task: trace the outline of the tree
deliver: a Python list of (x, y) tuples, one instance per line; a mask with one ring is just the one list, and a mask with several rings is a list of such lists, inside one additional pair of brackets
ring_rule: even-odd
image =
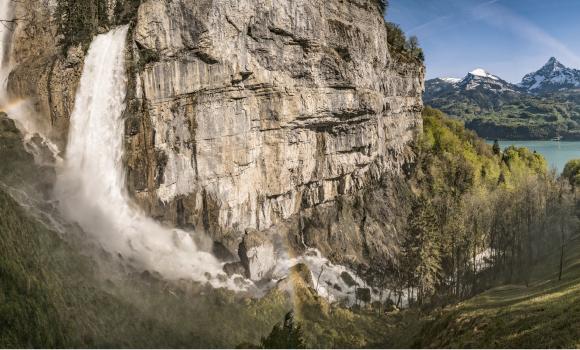
[(262, 348), (269, 349), (304, 349), (306, 346), (303, 337), (301, 326), (296, 324), (295, 325), (294, 314), (292, 311), (287, 313), (283, 323), (276, 324), (273, 328), (270, 334), (266, 338), (262, 338)]
[(435, 290), (439, 273), (441, 269), (440, 250), (439, 238), (437, 234), (437, 218), (431, 204), (422, 196), (413, 207), (409, 217), (408, 224), (407, 235), (403, 244), (403, 259), (407, 272), (408, 285), (411, 290), (415, 287), (418, 289), (418, 302), (423, 303), (426, 297), (432, 295)]
[(388, 8), (389, 2), (388, 0), (378, 0), (379, 9), (383, 15), (386, 13), (386, 9)]
[(494, 142), (492, 149), (494, 154), (496, 155), (500, 155), (501, 153), (501, 149), (498, 141), (497, 138)]
[(577, 160), (572, 160), (567, 163), (562, 174), (563, 177), (568, 180), (568, 181), (572, 187), (573, 191), (575, 192), (576, 187), (580, 185), (580, 159), (575, 159)]
[(409, 38), (407, 41), (407, 49), (412, 53), (419, 48), (419, 42), (417, 36), (414, 36), (414, 35), (410, 37)]
[(405, 34), (398, 24), (387, 22), (385, 24), (387, 31), (387, 42), (394, 50), (398, 52), (402, 52), (405, 48), (406, 38)]

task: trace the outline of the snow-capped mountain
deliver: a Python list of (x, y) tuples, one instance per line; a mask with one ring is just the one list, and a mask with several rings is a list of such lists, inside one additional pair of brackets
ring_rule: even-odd
[(467, 90), (472, 90), (479, 89), (488, 90), (495, 93), (510, 92), (519, 92), (520, 89), (515, 85), (504, 80), (495, 75), (489, 73), (480, 67), (466, 74), (467, 76), (455, 85), (460, 89)]
[(548, 139), (559, 136), (569, 139), (580, 139), (580, 128), (577, 124), (580, 120), (580, 70), (568, 68), (552, 57), (541, 69), (525, 76), (520, 84), (513, 84), (480, 68), (473, 70), (462, 79), (444, 78), (431, 79), (425, 82), (424, 104), (441, 110), (451, 116), (464, 120), (466, 127), (476, 131), (482, 136), (491, 138), (526, 139)]
[(564, 89), (569, 89), (580, 88), (580, 70), (569, 68), (560, 63), (556, 58), (552, 57), (542, 68), (535, 72), (528, 74), (524, 77), (519, 85), (531, 93), (537, 94), (558, 91)]
[(455, 78), (437, 78), (426, 81), (425, 101), (430, 101), (431, 99), (456, 94), (471, 94), (476, 93), (479, 95), (484, 94), (488, 94), (491, 99), (500, 94), (519, 94), (523, 89), (502, 79), (499, 77), (488, 72), (481, 68), (477, 68), (466, 75), (463, 79)]
[(454, 84), (459, 82), (463, 79), (457, 78), (448, 77), (444, 77), (442, 78), (438, 78), (447, 83)]

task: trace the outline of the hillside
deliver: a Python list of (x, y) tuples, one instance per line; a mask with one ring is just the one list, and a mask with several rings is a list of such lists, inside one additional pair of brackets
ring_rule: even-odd
[(4, 114), (0, 114), (0, 222), (0, 348), (60, 348), (141, 347), (146, 348), (169, 347), (232, 347), (244, 341), (255, 341), (268, 332), (290, 307), (288, 300), (276, 290), (260, 299), (252, 299), (221, 290), (213, 291), (209, 288), (191, 281), (175, 282), (166, 281), (155, 272), (140, 272), (117, 262), (74, 225), (59, 225), (62, 221), (42, 195), (51, 186), (45, 182), (51, 178), (51, 170), (39, 168), (24, 147), (21, 134)]
[[(542, 199), (542, 192), (522, 184), (529, 180), (523, 179), (536, 172), (545, 174), (545, 162), (541, 158), (525, 149), (510, 148), (498, 158), (473, 132), (464, 129), (460, 122), (448, 119), (439, 112), (426, 108), (424, 115), (424, 130), (419, 147), (418, 166), (412, 177), (415, 191), (428, 197), (433, 204), (441, 202), (453, 213), (444, 228), (447, 238), (462, 242), (482, 228), (491, 210), (490, 220), (495, 223), (490, 233), (497, 233), (499, 240), (519, 239), (511, 235), (520, 229), (526, 240), (533, 242), (535, 255), (533, 259), (524, 258), (510, 267), (510, 262), (494, 263), (494, 254), (482, 260), (488, 265), (487, 269), (469, 272), (462, 277), (470, 279), (475, 275), (474, 289), (455, 300), (435, 298), (421, 313), (411, 310), (394, 315), (391, 321), (392, 335), (387, 347), (457, 348), (578, 348), (580, 340), (580, 240), (577, 216), (579, 207), (572, 194), (559, 192), (557, 187), (565, 186), (567, 182), (553, 183), (555, 192)], [(562, 216), (556, 216), (535, 222), (531, 231), (525, 225), (521, 226), (521, 220), (527, 221), (524, 209), (532, 197), (534, 207), (545, 200), (551, 203), (548, 210), (569, 211)], [(559, 280), (561, 233), (570, 238), (564, 238), (563, 279)], [(470, 195), (459, 196), (455, 203), (443, 194), (462, 190)], [(516, 202), (510, 204), (494, 202), (500, 198), (510, 198)], [(467, 217), (462, 215), (462, 206), (457, 202), (462, 202), (469, 207)], [(555, 209), (554, 204), (568, 200), (570, 204)], [(528, 247), (516, 245), (513, 249), (525, 251)], [(541, 186), (551, 186), (548, 181), (537, 183)], [(507, 222), (504, 230), (496, 223)], [(444, 290), (445, 281), (440, 283), (439, 291)], [(542, 208), (535, 216), (545, 215)], [(466, 229), (466, 236), (456, 235)], [(467, 243), (462, 249), (471, 249)], [(475, 203), (475, 207), (470, 207), (468, 203)], [(471, 216), (481, 218), (474, 221)]]
[(558, 281), (560, 257), (560, 249), (550, 251), (546, 261), (533, 266), (534, 277), (528, 288), (524, 285), (507, 285), (495, 288), (466, 301), (437, 313), (432, 316), (434, 320), (427, 324), (421, 333), (420, 340), (416, 345), (422, 347), (467, 348), (472, 347), (497, 348), (580, 348), (580, 236), (576, 236), (565, 245), (564, 269), (561, 280)]

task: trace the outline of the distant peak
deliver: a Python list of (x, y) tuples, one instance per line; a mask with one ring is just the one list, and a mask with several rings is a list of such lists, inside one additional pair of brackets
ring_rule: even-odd
[(544, 66), (545, 67), (566, 67), (554, 57), (551, 57), (548, 61)]
[(485, 70), (481, 68), (478, 68), (470, 72), (471, 75), (481, 77), (490, 78), (496, 80), (500, 79), (499, 78), (489, 73)]
[(487, 76), (488, 74), (485, 70), (481, 68), (478, 68), (470, 72), (472, 75), (481, 76)]
[(450, 77), (441, 77), (443, 78), (439, 78), (442, 80), (449, 83), (453, 83), (452, 84), (460, 82), (462, 79)]

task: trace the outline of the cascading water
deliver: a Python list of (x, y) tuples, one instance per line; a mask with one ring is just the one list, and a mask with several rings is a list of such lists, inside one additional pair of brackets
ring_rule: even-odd
[(125, 108), (126, 82), (124, 57), (126, 37), (128, 29), (125, 25), (95, 38), (87, 54), (73, 112), (70, 121), (69, 137), (64, 166), (59, 170), (56, 191), (64, 215), (76, 222), (86, 231), (94, 235), (107, 250), (121, 255), (125, 260), (137, 263), (148, 270), (155, 271), (170, 279), (189, 278), (202, 282), (209, 281), (213, 286), (241, 289), (239, 285), (224, 276), (221, 263), (209, 253), (200, 251), (189, 234), (180, 230), (166, 228), (146, 216), (132, 205), (125, 190), (125, 176), (123, 160), (124, 123), (122, 117)]
[(7, 76), (9, 72), (9, 64), (8, 66), (9, 55), (7, 54), (10, 41), (9, 38), (11, 31), (11, 26), (10, 22), (12, 19), (12, 11), (10, 1), (12, 0), (0, 0), (0, 20), (3, 20), (0, 23), (0, 94), (0, 103), (4, 103), (6, 92)]

